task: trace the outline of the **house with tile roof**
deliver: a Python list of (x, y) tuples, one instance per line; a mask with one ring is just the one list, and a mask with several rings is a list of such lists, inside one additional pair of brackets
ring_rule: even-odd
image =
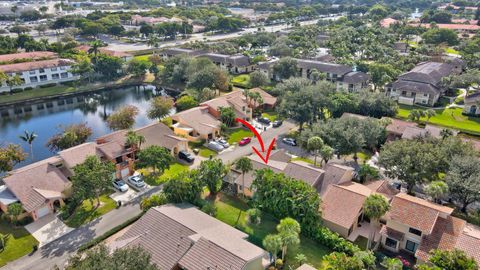
[[(367, 74), (359, 71), (355, 71), (350, 67), (345, 65), (308, 59), (294, 59), (297, 63), (298, 75), (307, 79), (312, 79), (312, 74), (316, 71), (325, 74), (327, 80), (336, 84), (338, 92), (339, 91), (357, 92), (363, 89), (369, 88), (370, 76)], [(259, 63), (257, 68), (271, 79), (277, 81), (281, 79), (274, 71), (273, 67), (280, 59), (275, 59), (268, 62)]]
[(434, 62), (424, 62), (419, 64), (411, 70), (399, 76), (398, 80), (386, 86), (386, 95), (399, 102), (399, 103), (408, 105), (419, 104), (433, 106), (444, 93), (445, 91), (441, 84), (441, 79), (457, 73), (454, 65), (446, 63)]
[[(68, 59), (52, 58), (54, 59), (41, 60), (35, 61), (33, 60), (25, 62), (15, 63), (9, 63), (0, 65), (0, 70), (10, 77), (19, 75), (22, 84), (12, 87), (15, 88), (24, 89), (28, 87), (34, 88), (41, 85), (52, 84), (77, 80), (80, 77), (71, 73), (70, 69), (76, 63), (72, 60)], [(11, 90), (5, 81), (0, 84), (0, 92), (7, 92)], [(42, 55), (52, 56), (51, 54), (41, 53), (29, 54), (27, 55), (35, 58)], [(3, 59), (9, 59), (16, 56), (12, 55), (3, 55)]]
[[(0, 210), (8, 212), (8, 205), (17, 202), (21, 203), (24, 209), (24, 213), (20, 217), (30, 216), (35, 220), (53, 212), (57, 208), (63, 205), (63, 201), (71, 195), (71, 185), (70, 178), (74, 173), (73, 168), (77, 165), (83, 163), (88, 156), (96, 156), (102, 160), (108, 160), (114, 163), (116, 169), (115, 178), (122, 178), (134, 174), (134, 156), (138, 149), (126, 146), (125, 141), (126, 130), (122, 130), (100, 137), (94, 142), (89, 142), (60, 151), (56, 156), (31, 164), (9, 172), (3, 180), (5, 185), (0, 186)], [(141, 144), (141, 149), (153, 145), (157, 145), (169, 149), (175, 157), (179, 151), (188, 149), (188, 143), (186, 139), (174, 135), (173, 131), (162, 123), (156, 123), (136, 129), (135, 132), (145, 137), (145, 143)]]
[(463, 250), (467, 255), (472, 257), (480, 264), (480, 228), (468, 223), (461, 219), (452, 216), (453, 208), (440, 205), (415, 197), (403, 193), (399, 193), (391, 200), (391, 210), (382, 218), (386, 221), (380, 232), (382, 236), (381, 241), (382, 247), (393, 252), (405, 251), (415, 256), (420, 261), (424, 262), (428, 260), (430, 251), (436, 249), (448, 250), (457, 249)]
[(207, 269), (256, 270), (266, 269), (270, 262), (266, 251), (247, 241), (248, 235), (212, 217), (189, 204), (170, 204), (152, 208), (136, 222), (127, 229), (125, 233), (109, 245), (111, 250), (128, 247), (139, 246), (146, 250), (151, 256), (151, 261), (161, 269), (173, 269), (203, 270)]
[(209, 108), (205, 106), (199, 106), (175, 114), (171, 116), (173, 124), (172, 126), (175, 134), (181, 137), (183, 137), (190, 141), (210, 140), (216, 138), (220, 136), (220, 126), (221, 122), (209, 112)]

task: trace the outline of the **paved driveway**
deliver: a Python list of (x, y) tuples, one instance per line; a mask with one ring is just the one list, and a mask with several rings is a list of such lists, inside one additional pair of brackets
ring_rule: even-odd
[(34, 236), (39, 242), (40, 247), (49, 243), (57, 239), (70, 232), (75, 229), (69, 227), (62, 222), (55, 214), (50, 214), (30, 224), (25, 226), (28, 232)]

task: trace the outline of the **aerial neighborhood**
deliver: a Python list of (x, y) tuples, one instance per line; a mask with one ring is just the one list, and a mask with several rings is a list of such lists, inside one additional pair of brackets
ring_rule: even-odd
[(480, 270), (480, 3), (471, 0), (399, 1), (310, 1), (142, 0), (20, 1), (0, 1), (0, 269), (135, 270), (314, 270), (441, 270)]

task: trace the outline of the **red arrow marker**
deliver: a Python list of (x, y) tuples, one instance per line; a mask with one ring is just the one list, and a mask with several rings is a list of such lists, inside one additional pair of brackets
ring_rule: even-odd
[[(252, 131), (258, 139), (259, 142), (263, 153), (265, 152), (265, 149), (262, 137), (261, 136), (255, 128), (251, 124), (246, 121), (239, 118), (235, 118), (236, 121), (241, 123)], [(275, 137), (270, 144), (269, 146), (265, 157), (254, 147), (252, 145), (252, 148), (257, 155), (263, 160), (265, 164), (268, 164), (269, 157), (274, 144), (276, 140)]]

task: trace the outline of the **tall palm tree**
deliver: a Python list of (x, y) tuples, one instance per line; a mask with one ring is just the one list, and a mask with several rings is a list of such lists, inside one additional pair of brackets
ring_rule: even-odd
[(131, 130), (127, 131), (126, 140), (125, 144), (130, 147), (133, 148), (133, 152), (134, 158), (135, 160), (135, 152), (139, 150), (140, 150), (142, 143), (145, 143), (145, 137), (136, 133), (135, 131)]
[(33, 142), (38, 135), (32, 131), (33, 132), (29, 132), (26, 130), (24, 130), (24, 135), (20, 135), (19, 138), (23, 140), (25, 142), (29, 144), (30, 150), (30, 154), (32, 161), (34, 160), (33, 151)]
[(384, 196), (377, 194), (372, 194), (366, 199), (363, 205), (363, 211), (364, 215), (370, 219), (371, 225), (371, 229), (368, 240), (367, 244), (367, 248), (370, 249), (371, 247), (372, 241), (374, 241), (376, 227), (378, 227), (378, 220), (387, 213), (390, 208), (388, 201), (386, 200)]
[(299, 223), (295, 220), (291, 218), (283, 218), (277, 226), (277, 230), (279, 234), (282, 239), (283, 246), (282, 247), (282, 261), (284, 261), (286, 253), (287, 253), (287, 249), (289, 246), (298, 245), (300, 242), (299, 234), (301, 229)]
[(90, 43), (90, 47), (91, 47), (88, 51), (89, 53), (93, 53), (95, 61), (99, 60), (98, 59), (99, 48), (103, 46), (103, 42), (100, 40), (96, 39)]
[(252, 164), (249, 158), (245, 157), (242, 157), (236, 162), (235, 167), (236, 169), (242, 172), (242, 194), (245, 195), (245, 174), (253, 169), (253, 168)]

